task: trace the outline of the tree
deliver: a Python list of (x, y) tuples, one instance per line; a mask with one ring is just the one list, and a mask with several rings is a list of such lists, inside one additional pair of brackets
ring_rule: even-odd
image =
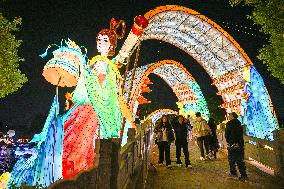
[(278, 78), (283, 85), (284, 83), (284, 0), (230, 0), (231, 6), (241, 5), (245, 5), (253, 7), (252, 15), (248, 16), (251, 19), (257, 24), (261, 26), (261, 31), (266, 34), (270, 36), (269, 39), (268, 44), (264, 45), (259, 51), (258, 58), (264, 62), (268, 67), (268, 69), (274, 77)]
[(213, 95), (215, 96), (210, 96), (210, 97), (206, 99), (208, 108), (210, 113), (210, 117), (212, 117), (216, 122), (216, 123), (224, 121), (226, 113), (225, 109), (219, 107), (223, 102), (222, 98), (219, 96)]
[(0, 13), (0, 55), (0, 98), (3, 98), (8, 95), (18, 90), (27, 80), (26, 76), (19, 71), (19, 62), (25, 60), (18, 57), (18, 48), (22, 42), (21, 40), (17, 40), (13, 33), (14, 32), (19, 30), (18, 27), (21, 23), (21, 18), (15, 18), (11, 23)]

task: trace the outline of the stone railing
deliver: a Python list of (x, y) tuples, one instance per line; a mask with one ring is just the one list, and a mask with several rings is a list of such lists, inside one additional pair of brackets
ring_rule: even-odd
[(147, 171), (150, 163), (152, 128), (150, 122), (145, 122), (137, 126), (137, 130), (131, 127), (128, 131), (128, 142), (121, 148), (119, 144), (119, 139), (97, 139), (95, 148), (96, 156), (94, 161), (95, 165), (89, 169), (81, 172), (74, 178), (60, 180), (52, 184), (49, 188), (54, 189), (113, 189), (144, 188), (147, 177)]
[(274, 148), (275, 143), (274, 141), (270, 141), (253, 137), (247, 136), (244, 137), (245, 143), (245, 158), (246, 160), (254, 162), (264, 166), (268, 169), (272, 171), (272, 174), (274, 174), (274, 171), (277, 167), (276, 159), (276, 155), (275, 146)]
[(118, 188), (144, 188), (144, 185), (147, 178), (147, 171), (149, 166), (150, 160), (151, 148), (152, 128), (149, 121), (139, 125), (137, 129), (137, 135), (135, 129), (128, 129), (128, 139), (127, 144), (122, 147), (120, 151), (119, 158), (119, 167), (118, 180), (117, 178), (118, 184)]
[[(248, 136), (244, 136), (245, 144), (245, 159), (249, 161), (254, 161), (259, 165), (261, 165), (269, 170), (273, 175), (284, 177), (284, 129), (279, 129), (281, 130), (275, 130), (274, 133), (274, 141), (270, 141), (262, 139), (252, 137)], [(224, 132), (220, 132), (219, 134), (218, 132), (218, 138), (221, 149), (223, 149), (226, 151), (227, 146), (226, 141), (224, 136)]]
[(260, 164), (271, 170), (273, 174), (279, 176), (284, 177), (284, 129), (279, 129), (281, 130), (275, 130), (273, 134), (274, 134), (274, 141), (270, 141), (262, 139), (246, 136), (245, 137), (245, 153), (246, 159), (255, 161)]
[(274, 146), (275, 150), (276, 162), (277, 166), (275, 171), (276, 175), (280, 175), (278, 176), (284, 177), (284, 130), (283, 128), (279, 130), (277, 130), (273, 133), (274, 135), (275, 142)]

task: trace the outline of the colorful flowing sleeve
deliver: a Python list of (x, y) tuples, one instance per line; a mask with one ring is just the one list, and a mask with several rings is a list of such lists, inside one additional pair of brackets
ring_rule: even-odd
[(72, 98), (73, 101), (77, 104), (86, 104), (90, 101), (88, 97), (85, 80), (84, 78), (86, 78), (89, 73), (85, 70), (86, 71), (82, 72), (79, 79), (73, 95)]

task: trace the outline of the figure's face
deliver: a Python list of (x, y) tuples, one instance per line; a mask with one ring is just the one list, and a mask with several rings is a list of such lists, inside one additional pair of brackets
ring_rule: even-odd
[(107, 35), (103, 35), (99, 34), (97, 38), (97, 49), (100, 54), (101, 52), (101, 55), (107, 56), (110, 50), (111, 46), (111, 44), (108, 36)]
[(164, 123), (167, 122), (167, 118), (165, 117), (163, 117), (162, 120)]

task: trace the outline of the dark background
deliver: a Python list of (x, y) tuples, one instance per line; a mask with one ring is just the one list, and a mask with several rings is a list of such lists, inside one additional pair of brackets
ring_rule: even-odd
[[(41, 59), (38, 55), (42, 53), (50, 43), (60, 44), (61, 39), (65, 39), (70, 38), (80, 45), (84, 45), (88, 50), (88, 57), (90, 58), (97, 54), (95, 38), (97, 33), (103, 28), (108, 28), (110, 19), (113, 17), (125, 20), (128, 33), (133, 23), (133, 18), (137, 15), (142, 15), (158, 6), (170, 4), (175, 4), (184, 6), (197, 11), (211, 19), (225, 29), (241, 46), (252, 60), (255, 66), (263, 78), (270, 95), (278, 117), (278, 119), (283, 118), (284, 112), (284, 100), (281, 94), (284, 94), (284, 87), (280, 84), (278, 80), (270, 76), (265, 66), (256, 58), (259, 48), (266, 43), (268, 37), (258, 31), (259, 27), (255, 25), (245, 17), (252, 12), (249, 7), (230, 7), (228, 0), (200, 0), (166, 1), (128, 0), (122, 1), (106, 0), (102, 1), (94, 0), (65, 0), (7, 0), (6, 2), (0, 1), (1, 4), (0, 9), (4, 16), (12, 20), (13, 17), (18, 16), (22, 17), (22, 25), (19, 32), (16, 33), (17, 39), (24, 40), (19, 50), (20, 57), (25, 58), (25, 62), (21, 62), (21, 71), (26, 74), (29, 80), (21, 89), (3, 99), (0, 99), (0, 130), (15, 129), (19, 135), (31, 135), (40, 131), (46, 118), (49, 109), (55, 92), (55, 87), (47, 82), (41, 74), (43, 67), (48, 59)], [(151, 40), (143, 42), (140, 54), (138, 66), (140, 66), (160, 60), (167, 59), (172, 59), (181, 62), (190, 72), (199, 84), (206, 99), (212, 97), (216, 97), (216, 88), (211, 85), (212, 82), (209, 76), (199, 64), (194, 59), (184, 52), (167, 43)], [(176, 108), (175, 101), (177, 99), (171, 89), (158, 77), (154, 75), (150, 75), (150, 79), (155, 83), (150, 87), (154, 92), (144, 95), (158, 107)], [(59, 94), (62, 112), (64, 105), (64, 95), (66, 91), (71, 91), (71, 89), (61, 88)], [(120, 48), (124, 40), (118, 42), (117, 53)]]

